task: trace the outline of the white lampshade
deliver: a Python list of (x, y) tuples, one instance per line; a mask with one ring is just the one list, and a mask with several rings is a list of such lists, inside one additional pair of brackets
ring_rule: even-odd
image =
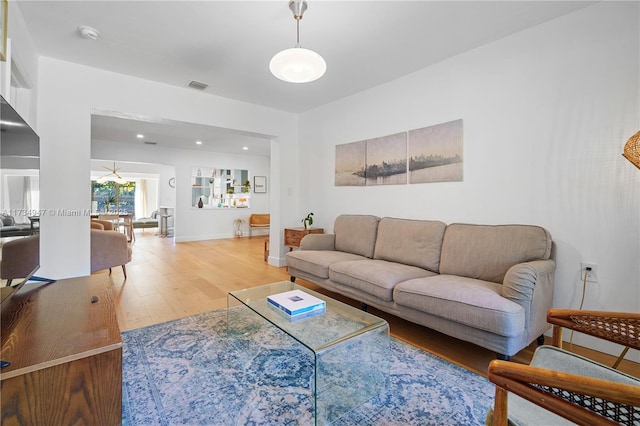
[(286, 82), (299, 83), (305, 83), (313, 81), (323, 76), (326, 71), (326, 63), (322, 57), (317, 53), (311, 50), (299, 47), (286, 49), (275, 54), (271, 60), (269, 66), (271, 73), (276, 77)]

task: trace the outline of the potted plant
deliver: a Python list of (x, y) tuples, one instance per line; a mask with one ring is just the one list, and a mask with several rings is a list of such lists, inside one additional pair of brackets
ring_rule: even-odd
[(312, 225), (313, 223), (313, 214), (311, 211), (302, 221), (305, 229), (306, 229)]
[(234, 238), (239, 238), (243, 236), (243, 232), (242, 229), (245, 224), (245, 220), (241, 218), (236, 218), (233, 223), (234, 225)]
[(243, 185), (242, 190), (243, 193), (247, 193), (250, 192), (251, 187), (250, 182), (249, 180), (246, 180)]

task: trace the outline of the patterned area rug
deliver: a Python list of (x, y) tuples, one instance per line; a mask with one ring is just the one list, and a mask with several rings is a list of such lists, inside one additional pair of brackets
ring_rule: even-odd
[[(227, 310), (219, 310), (123, 333), (123, 425), (313, 425), (314, 412), (313, 393), (313, 356), (310, 351), (254, 314), (245, 315), (241, 333), (227, 334)], [(494, 386), (485, 378), (391, 337), (390, 385), (372, 399), (338, 419), (331, 425), (482, 425), (493, 400)]]

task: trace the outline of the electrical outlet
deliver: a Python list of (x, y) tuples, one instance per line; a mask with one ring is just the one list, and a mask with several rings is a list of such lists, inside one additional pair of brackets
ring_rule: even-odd
[[(587, 282), (598, 283), (598, 265), (594, 263), (588, 262), (581, 262), (581, 267), (580, 280), (583, 281), (586, 272), (587, 276), (586, 280)], [(592, 268), (588, 271), (587, 268)]]

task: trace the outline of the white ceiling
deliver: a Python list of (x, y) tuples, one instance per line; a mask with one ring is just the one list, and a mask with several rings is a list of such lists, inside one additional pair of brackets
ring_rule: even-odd
[[(566, 1), (345, 1), (308, 0), (308, 9), (300, 23), (302, 46), (317, 51), (327, 61), (327, 72), (320, 80), (306, 84), (285, 83), (272, 76), (268, 69), (269, 60), (277, 51), (295, 46), (296, 28), (287, 0), (269, 1), (147, 1), (42, 1), (21, 0), (11, 3), (18, 5), (40, 54), (76, 63), (184, 87), (193, 80), (210, 85), (204, 92), (296, 113), (300, 113), (398, 78), (448, 58), (587, 6), (594, 2)], [(82, 38), (76, 28), (80, 25), (92, 26), (101, 33), (96, 41)], [(105, 133), (109, 119), (98, 130)]]
[[(92, 141), (129, 143), (147, 146), (151, 149), (155, 146), (166, 148), (173, 148), (221, 152), (232, 154), (266, 156), (270, 156), (270, 144), (268, 136), (248, 133), (235, 130), (203, 125), (194, 123), (187, 123), (164, 119), (131, 115), (105, 111), (92, 114), (91, 131)], [(138, 138), (137, 134), (141, 134), (144, 138)], [(203, 143), (196, 145), (196, 140)]]

